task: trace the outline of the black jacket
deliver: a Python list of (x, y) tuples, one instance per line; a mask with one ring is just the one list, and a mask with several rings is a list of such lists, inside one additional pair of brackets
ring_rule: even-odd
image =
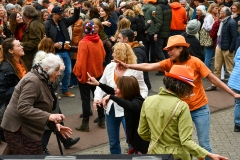
[(157, 0), (156, 10), (155, 21), (155, 34), (158, 34), (158, 37), (167, 38), (170, 36), (170, 28), (172, 17), (172, 10), (169, 4), (168, 5), (168, 0)]
[(196, 37), (192, 35), (190, 35), (185, 32), (181, 34), (183, 35), (181, 36), (184, 36), (187, 43), (191, 44), (190, 45), (188, 49), (189, 49), (191, 55), (196, 57), (200, 59), (203, 63), (205, 58), (203, 50), (204, 49), (200, 44), (200, 43)]
[[(72, 25), (79, 19), (80, 9), (74, 9), (74, 15), (68, 18), (63, 18), (60, 22), (59, 20), (58, 24), (64, 35), (66, 41), (70, 41), (70, 38), (69, 33), (67, 29), (68, 27)], [(56, 43), (57, 29), (57, 27), (52, 18), (52, 16), (49, 16), (48, 20), (44, 22), (46, 36), (50, 38)]]
[(19, 80), (18, 76), (16, 75), (14, 70), (12, 66), (7, 61), (3, 61), (0, 66), (0, 107), (4, 102), (6, 107), (7, 106), (10, 100), (14, 90), (14, 87), (18, 84)]
[[(137, 58), (137, 62), (138, 64), (141, 63), (148, 63), (147, 55), (146, 53), (146, 49), (145, 47), (140, 45), (139, 42), (135, 41), (132, 44), (132, 48)], [(144, 80), (149, 90), (151, 89), (151, 84), (149, 79), (148, 72), (143, 72), (144, 78)]]
[(140, 151), (141, 153), (146, 154), (149, 146), (149, 142), (142, 139), (139, 135), (137, 131), (139, 123), (140, 115), (141, 110), (144, 99), (140, 96), (134, 97), (130, 100), (127, 100), (114, 96), (114, 89), (104, 84), (102, 84), (100, 83), (99, 87), (105, 92), (108, 94), (110, 94), (110, 98), (120, 106), (124, 108), (124, 114), (126, 122), (126, 127), (128, 139), (128, 143), (130, 143), (136, 151)]

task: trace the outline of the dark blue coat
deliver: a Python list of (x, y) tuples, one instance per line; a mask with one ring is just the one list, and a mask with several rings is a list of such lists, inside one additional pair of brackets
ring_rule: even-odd
[(223, 25), (222, 27), (221, 36), (221, 50), (229, 50), (231, 53), (234, 52), (236, 43), (236, 40), (238, 37), (239, 36), (237, 23), (230, 17), (229, 17)]

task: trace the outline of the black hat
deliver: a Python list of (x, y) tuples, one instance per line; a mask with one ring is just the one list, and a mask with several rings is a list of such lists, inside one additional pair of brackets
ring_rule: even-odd
[(42, 3), (46, 3), (47, 4), (52, 3), (48, 0), (43, 0)]
[(52, 13), (61, 14), (65, 13), (64, 12), (61, 7), (57, 6), (56, 6), (52, 9)]

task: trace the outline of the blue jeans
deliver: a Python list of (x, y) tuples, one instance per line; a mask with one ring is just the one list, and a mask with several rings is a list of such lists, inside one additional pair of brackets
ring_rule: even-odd
[[(235, 97), (234, 115), (234, 124), (238, 126), (240, 126), (240, 104), (239, 99), (236, 99)], [(234, 92), (240, 94), (240, 91), (233, 89), (232, 89)]]
[(64, 93), (68, 91), (68, 87), (71, 75), (72, 69), (71, 64), (71, 60), (69, 55), (67, 51), (65, 51), (56, 53), (57, 54), (61, 57), (64, 63), (65, 67), (64, 74), (65, 74), (62, 80), (62, 93)]
[(120, 141), (120, 133), (119, 135), (120, 129), (120, 125), (122, 121), (122, 119), (125, 119), (124, 116), (120, 117), (115, 117), (115, 110), (113, 105), (112, 104), (110, 111), (109, 110), (109, 115), (105, 114), (105, 118), (106, 122), (108, 137), (109, 138), (110, 152), (112, 154), (122, 154), (121, 150)]
[[(77, 86), (78, 84), (78, 80), (74, 73), (71, 73), (70, 85)], [(72, 67), (72, 71), (74, 67), (76, 62), (76, 59), (72, 59), (71, 61)]]
[(211, 70), (211, 61), (215, 54), (214, 49), (214, 47), (205, 47), (205, 58), (204, 62), (207, 67)]
[[(199, 144), (202, 147), (208, 151), (212, 153), (212, 148), (210, 144), (210, 140), (209, 136), (210, 130), (210, 112), (208, 104), (207, 104), (196, 110), (192, 111), (191, 112), (192, 121), (194, 122), (196, 128)], [(209, 158), (205, 158), (205, 160), (210, 160)]]

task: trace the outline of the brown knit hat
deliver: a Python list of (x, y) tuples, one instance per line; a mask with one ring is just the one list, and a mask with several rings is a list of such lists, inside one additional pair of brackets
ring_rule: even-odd
[(158, 1), (156, 0), (145, 0), (146, 3), (156, 3)]

